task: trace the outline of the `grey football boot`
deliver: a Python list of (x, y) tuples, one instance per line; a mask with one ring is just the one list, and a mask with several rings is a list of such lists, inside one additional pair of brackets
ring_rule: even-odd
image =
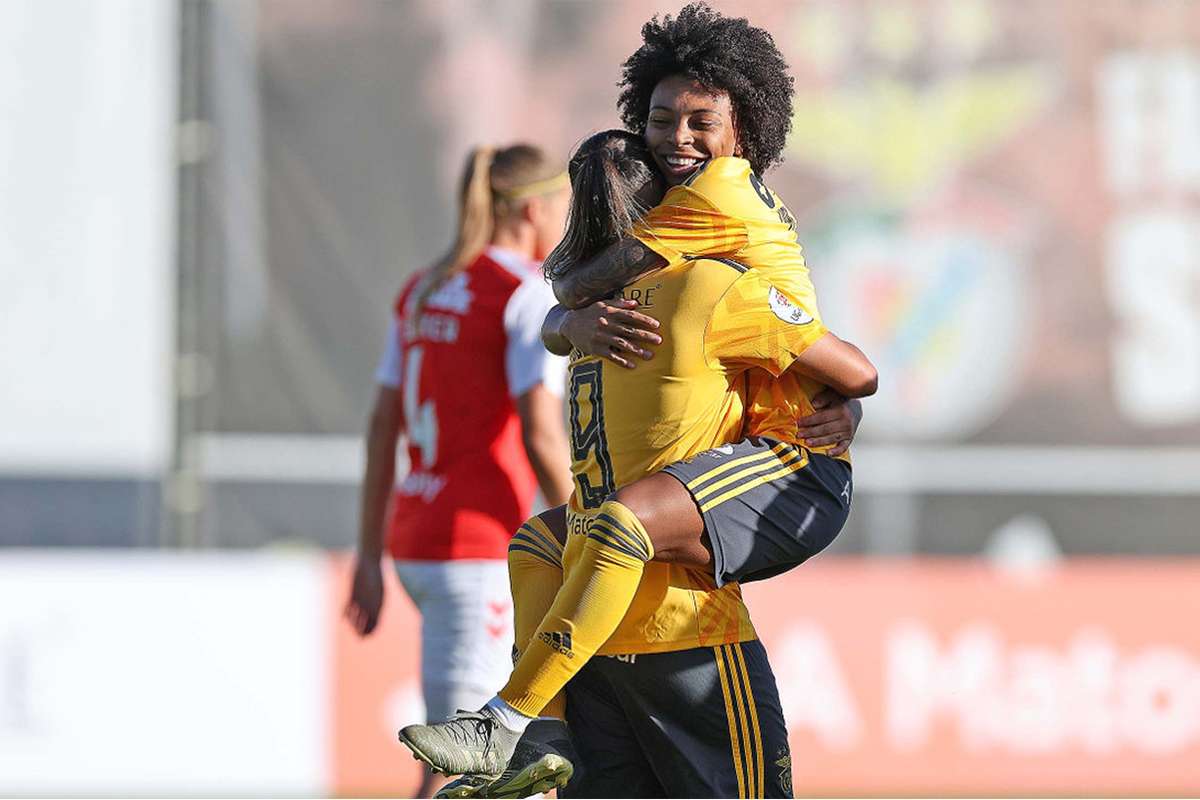
[(467, 774), (460, 777), (446, 784), (434, 794), (435, 800), (442, 798), (469, 798), (484, 797), (488, 786), (492, 783), (493, 779), (483, 776)]
[(506, 769), (498, 778), (467, 774), (443, 787), (434, 797), (440, 798), (499, 798), (503, 800), (528, 797), (566, 786), (574, 774), (574, 750), (565, 724), (558, 720), (537, 720), (531, 724), (516, 747)]
[(497, 718), (485, 709), (478, 712), (460, 711), (446, 721), (427, 725), (409, 725), (399, 732), (399, 740), (408, 747), (418, 759), (427, 764), (434, 771), (449, 775), (469, 774), (497, 778), (503, 773), (521, 736), (520, 732), (512, 731), (502, 725)]

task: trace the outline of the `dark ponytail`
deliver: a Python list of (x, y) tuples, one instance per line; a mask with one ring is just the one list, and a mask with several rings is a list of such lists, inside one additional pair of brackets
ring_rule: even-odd
[(567, 274), (574, 265), (591, 257), (631, 232), (635, 224), (648, 209), (637, 193), (649, 184), (660, 180), (643, 137), (621, 130), (610, 130), (592, 135), (578, 147), (568, 167), (572, 188), (572, 198), (564, 237), (545, 260), (544, 269), (548, 279), (555, 280)]

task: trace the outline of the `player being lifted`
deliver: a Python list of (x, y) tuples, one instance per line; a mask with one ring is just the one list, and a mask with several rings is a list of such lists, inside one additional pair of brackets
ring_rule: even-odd
[[(493, 774), (507, 759), (514, 732), (547, 703), (599, 645), (602, 653), (636, 652), (619, 635), (626, 625), (652, 631), (655, 618), (639, 612), (637, 598), (660, 562), (712, 571), (718, 585), (767, 577), (796, 565), (827, 544), (843, 524), (851, 493), (848, 463), (798, 447), (797, 418), (812, 411), (812, 400), (826, 384), (851, 397), (874, 391), (875, 371), (857, 349), (824, 332), (789, 213), (756, 175), (778, 160), (790, 122), (791, 78), (769, 35), (741, 20), (725, 19), (703, 6), (688, 6), (677, 18), (651, 22), (643, 30), (645, 44), (626, 64), (622, 107), (626, 125), (644, 133), (656, 163), (673, 187), (661, 205), (600, 255), (554, 266), (560, 298), (577, 304), (605, 294), (650, 271), (663, 270), (628, 288), (642, 296), (681, 263), (702, 256), (735, 257), (756, 268), (753, 274), (770, 280), (767, 302), (776, 318), (820, 333), (775, 381), (748, 371), (747, 431), (760, 436), (704, 455), (627, 486), (611, 462), (621, 459), (625, 446), (596, 438), (614, 425), (661, 443), (698, 424), (696, 419), (654, 403), (661, 413), (644, 415), (631, 408), (626, 424), (610, 406), (615, 370), (601, 369), (603, 419), (584, 413), (574, 431), (576, 486), (572, 499), (572, 546), (565, 583), (519, 661), (511, 681), (481, 714), (437, 726), (405, 729), (405, 741), (438, 769)], [(577, 393), (574, 409), (587, 408), (599, 392), (588, 380), (582, 401)], [(509, 548), (519, 618), (524, 590), (516, 581), (517, 559)], [(671, 649), (659, 641), (644, 643), (641, 651)], [(531, 520), (523, 534), (547, 533)], [(647, 461), (647, 471), (662, 467), (664, 457)], [(451, 744), (453, 734), (473, 746)]]

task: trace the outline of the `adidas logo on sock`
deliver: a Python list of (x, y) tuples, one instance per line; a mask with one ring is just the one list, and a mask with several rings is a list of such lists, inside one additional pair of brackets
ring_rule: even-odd
[(567, 632), (544, 632), (539, 635), (540, 640), (556, 651), (570, 658), (574, 658), (574, 654), (571, 650), (571, 634)]

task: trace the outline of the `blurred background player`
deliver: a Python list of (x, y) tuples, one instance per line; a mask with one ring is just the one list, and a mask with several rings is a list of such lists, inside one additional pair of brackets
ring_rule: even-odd
[[(511, 606), (505, 558), (510, 536), (531, 512), (537, 488), (552, 507), (564, 503), (572, 488), (561, 408), (564, 362), (543, 350), (540, 327), (554, 300), (538, 265), (562, 235), (569, 193), (564, 169), (534, 146), (518, 144), (502, 149), (478, 148), (469, 158), (462, 181), (457, 239), (449, 253), (432, 267), (415, 275), (400, 292), (376, 377), (379, 386), (367, 433), (367, 462), (361, 497), (359, 547), (346, 617), (362, 637), (375, 629), (383, 604), (382, 556), (385, 512), (391, 499), (386, 542), (400, 581), (422, 615), (422, 688), (428, 721), (444, 719), (460, 708), (477, 708), (510, 670)], [(411, 470), (399, 485), (394, 485), (396, 445), (405, 433)], [(420, 790), (424, 797), (437, 788), (440, 780), (428, 773)]]

